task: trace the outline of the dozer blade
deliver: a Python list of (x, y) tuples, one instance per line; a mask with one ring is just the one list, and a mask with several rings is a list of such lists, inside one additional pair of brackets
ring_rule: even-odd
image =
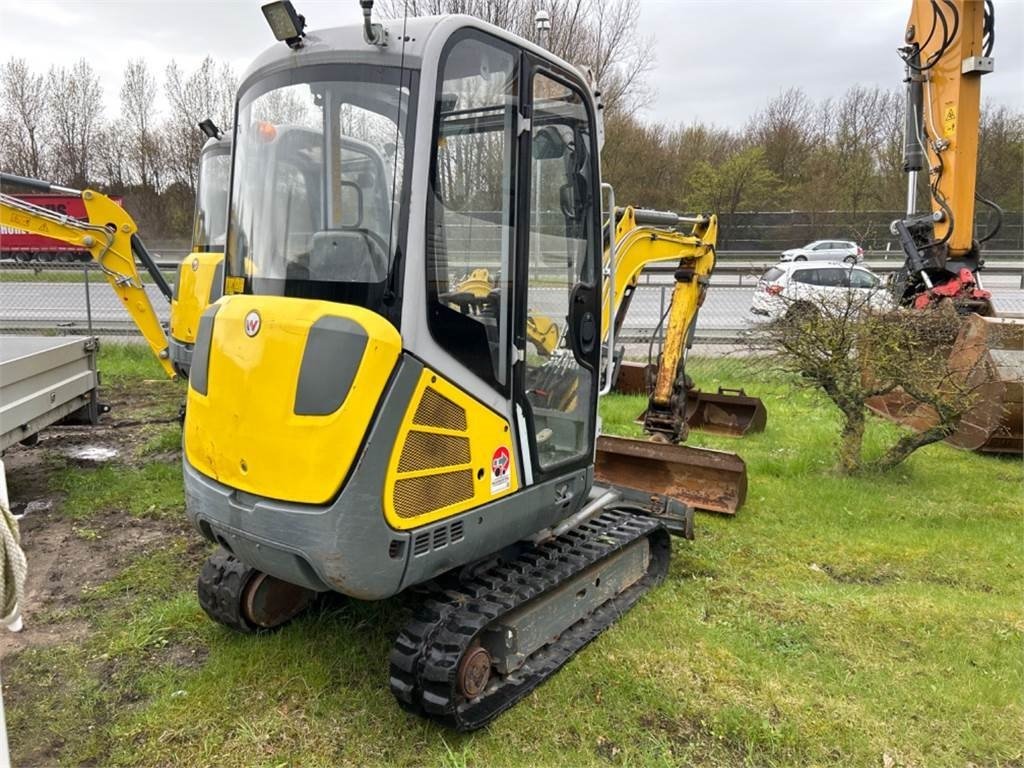
[(718, 434), (734, 436), (742, 436), (748, 433), (762, 432), (765, 428), (767, 415), (765, 406), (759, 398), (747, 396), (744, 390), (719, 387), (717, 394), (708, 393), (697, 389), (692, 389), (687, 392), (686, 419), (688, 426), (692, 429)]
[(746, 463), (736, 454), (688, 446), (600, 435), (597, 441), (595, 476), (598, 481), (632, 489), (637, 491), (668, 496), (696, 509), (734, 515), (745, 500), (747, 489)]
[[(970, 389), (970, 395), (976, 402), (963, 416), (956, 431), (947, 438), (948, 442), (962, 449), (982, 452), (1024, 454), (1024, 329), (1024, 321), (1001, 318), (987, 318), (973, 314), (967, 316), (950, 353), (948, 367), (950, 374)], [(915, 400), (900, 389), (886, 395), (869, 399), (868, 407), (877, 414), (915, 430), (921, 431), (935, 425), (939, 419), (933, 408)]]

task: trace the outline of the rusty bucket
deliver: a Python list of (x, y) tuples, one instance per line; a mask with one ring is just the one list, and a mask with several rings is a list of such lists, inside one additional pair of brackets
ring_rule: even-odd
[(724, 435), (737, 436), (764, 431), (767, 417), (765, 406), (759, 398), (747, 396), (745, 390), (719, 387), (717, 393), (704, 392), (698, 389), (692, 389), (687, 392), (686, 419), (688, 426), (692, 429)]
[[(765, 428), (767, 415), (765, 406), (759, 398), (747, 396), (743, 389), (719, 387), (716, 393), (704, 392), (696, 387), (687, 390), (685, 419), (689, 428), (722, 435), (741, 436), (750, 433), (762, 432)], [(650, 385), (656, 372), (656, 366), (633, 362), (623, 361), (620, 365), (615, 386), (616, 391), (623, 394), (649, 395)], [(644, 423), (644, 413), (637, 418), (638, 423)]]
[[(951, 350), (948, 365), (949, 374), (968, 388), (975, 403), (962, 417), (956, 431), (947, 438), (948, 442), (962, 449), (982, 452), (1024, 454), (1024, 321), (1001, 318), (988, 318), (973, 314), (967, 316)], [(900, 389), (886, 395), (870, 399), (867, 406), (877, 414), (915, 430), (923, 430), (937, 424), (938, 416), (932, 407), (918, 402)]]
[(745, 500), (747, 489), (746, 465), (740, 457), (732, 453), (688, 446), (600, 435), (597, 441), (595, 474), (598, 481), (653, 494), (662, 494), (678, 500), (696, 509), (734, 515)]

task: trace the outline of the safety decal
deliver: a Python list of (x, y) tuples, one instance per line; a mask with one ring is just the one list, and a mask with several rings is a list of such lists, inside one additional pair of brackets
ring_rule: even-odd
[(957, 117), (957, 110), (955, 104), (951, 103), (946, 105), (942, 117), (943, 127), (944, 133), (947, 138), (953, 137), (956, 133)]
[(491, 491), (492, 495), (510, 489), (510, 469), (511, 463), (509, 449), (503, 446), (499, 446), (494, 452), (491, 463)]

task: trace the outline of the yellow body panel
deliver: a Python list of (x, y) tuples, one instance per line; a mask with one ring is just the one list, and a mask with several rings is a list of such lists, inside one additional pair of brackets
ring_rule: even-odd
[[(189, 387), (184, 440), (187, 459), (199, 471), (235, 489), (267, 498), (310, 504), (325, 504), (336, 494), (350, 471), (401, 351), (401, 336), (389, 322), (371, 311), (355, 306), (306, 299), (241, 295), (220, 299), (209, 354), (206, 396)], [(325, 416), (298, 415), (293, 412), (299, 375), (309, 330), (317, 320), (329, 316), (345, 317), (363, 327), (369, 338), (349, 391), (338, 410)], [(260, 329), (250, 338), (245, 331), (246, 316), (255, 309), (260, 315)]]
[(175, 288), (176, 298), (171, 301), (170, 324), (170, 335), (176, 341), (190, 345), (194, 344), (200, 316), (209, 305), (213, 280), (224, 257), (222, 253), (193, 252), (184, 260), (178, 273), (178, 282)]
[(505, 420), (461, 390), (425, 368), (407, 409), (391, 457), (383, 491), (385, 519), (394, 529), (411, 529), (474, 508), (517, 491), (519, 482), (509, 425)]
[(46, 211), (30, 210), (18, 205), (17, 200), (5, 197), (0, 203), (0, 224), (23, 231), (50, 237), (86, 249), (97, 263), (168, 376), (173, 379), (177, 377), (169, 360), (167, 338), (159, 318), (154, 309), (137, 270), (131, 246), (131, 236), (137, 233), (137, 226), (129, 214), (109, 197), (93, 190), (84, 190), (81, 195), (88, 217), (88, 223)]

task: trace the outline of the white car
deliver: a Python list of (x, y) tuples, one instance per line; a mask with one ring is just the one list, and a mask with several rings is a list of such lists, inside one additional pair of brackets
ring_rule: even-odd
[(815, 260), (842, 261), (853, 264), (863, 260), (863, 249), (852, 241), (830, 240), (818, 240), (799, 248), (789, 249), (782, 252), (781, 261), (783, 262)]
[(895, 304), (888, 290), (879, 277), (865, 267), (851, 265), (841, 262), (830, 262), (810, 264), (793, 262), (779, 264), (768, 269), (760, 278), (752, 300), (751, 313), (772, 319), (779, 318), (795, 308), (819, 306), (832, 300), (838, 305), (845, 305), (851, 298), (860, 304), (882, 311), (894, 308)]

